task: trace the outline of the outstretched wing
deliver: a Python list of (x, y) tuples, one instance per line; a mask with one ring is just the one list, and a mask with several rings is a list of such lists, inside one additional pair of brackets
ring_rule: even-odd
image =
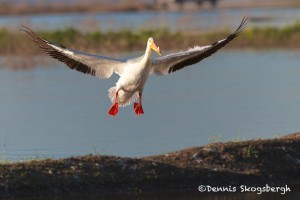
[(121, 75), (123, 71), (125, 65), (125, 61), (115, 59), (102, 56), (94, 55), (68, 49), (64, 46), (52, 43), (41, 37), (36, 33), (29, 28), (24, 25), (22, 31), (26, 32), (37, 45), (42, 49), (50, 56), (66, 64), (69, 68), (74, 69), (83, 73), (89, 74), (101, 78), (108, 78), (115, 72)]
[(246, 28), (246, 24), (248, 19), (247, 17), (244, 17), (241, 22), (239, 26), (234, 33), (230, 34), (227, 38), (218, 41), (210, 45), (205, 46), (201, 47), (197, 46), (186, 51), (182, 52), (175, 53), (160, 57), (152, 61), (152, 67), (151, 72), (152, 74), (163, 75), (169, 74), (176, 71), (193, 64), (197, 63), (213, 54), (223, 47), (236, 37)]

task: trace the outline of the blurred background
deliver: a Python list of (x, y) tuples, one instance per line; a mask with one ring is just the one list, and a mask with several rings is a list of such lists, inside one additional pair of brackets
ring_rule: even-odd
[[(300, 70), (299, 65), (300, 45), (300, 1), (296, 0), (165, 0), (84, 0), (0, 0), (0, 161), (17, 161), (43, 157), (58, 158), (89, 154), (102, 154), (138, 157), (169, 152), (193, 146), (201, 146), (212, 142), (237, 141), (248, 139), (277, 137), (300, 130)], [(164, 54), (187, 49), (196, 45), (206, 45), (222, 39), (235, 30), (244, 16), (249, 16), (248, 28), (237, 38), (225, 48), (200, 63), (168, 76), (150, 77), (144, 91), (144, 116), (140, 117), (135, 116), (132, 106), (121, 108), (118, 115), (114, 118), (109, 117), (106, 113), (111, 104), (107, 95), (107, 89), (113, 86), (118, 78), (117, 74), (108, 80), (102, 80), (68, 69), (64, 64), (46, 56), (24, 33), (19, 31), (22, 25), (30, 27), (49, 40), (77, 50), (119, 58), (128, 58), (143, 55), (147, 39), (152, 35)]]

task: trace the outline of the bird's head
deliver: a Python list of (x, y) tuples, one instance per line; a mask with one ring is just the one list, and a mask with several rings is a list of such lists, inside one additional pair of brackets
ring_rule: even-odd
[(151, 36), (148, 40), (147, 45), (152, 49), (158, 53), (160, 55), (161, 55), (161, 51), (160, 50), (158, 46), (157, 48), (157, 46), (154, 42), (154, 40)]

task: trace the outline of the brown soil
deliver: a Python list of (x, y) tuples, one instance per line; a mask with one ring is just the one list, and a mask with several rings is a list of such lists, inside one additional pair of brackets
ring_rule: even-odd
[(300, 176), (300, 133), (295, 134), (291, 134), (281, 138), (265, 140), (254, 140), (239, 142), (215, 143), (199, 147), (195, 147), (171, 153), (140, 158), (130, 158), (110, 156), (94, 156), (90, 155), (56, 160), (51, 159), (5, 164), (0, 164), (0, 197), (33, 196), (49, 196), (83, 194), (89, 193), (92, 194), (132, 194), (144, 192), (156, 192), (168, 190), (197, 190), (198, 185), (205, 184), (213, 186), (237, 186), (242, 184), (250, 186), (258, 185), (299, 184)]

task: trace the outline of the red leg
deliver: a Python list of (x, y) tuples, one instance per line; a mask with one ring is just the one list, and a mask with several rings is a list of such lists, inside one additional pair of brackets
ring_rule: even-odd
[(143, 114), (144, 114), (144, 112), (142, 106), (142, 94), (140, 91), (138, 95), (139, 99), (139, 103), (134, 103), (134, 109), (135, 113), (139, 116)]
[(108, 112), (108, 114), (114, 117), (118, 112), (118, 105), (117, 100), (118, 96), (118, 92), (116, 92), (115, 102), (113, 104), (110, 108)]

